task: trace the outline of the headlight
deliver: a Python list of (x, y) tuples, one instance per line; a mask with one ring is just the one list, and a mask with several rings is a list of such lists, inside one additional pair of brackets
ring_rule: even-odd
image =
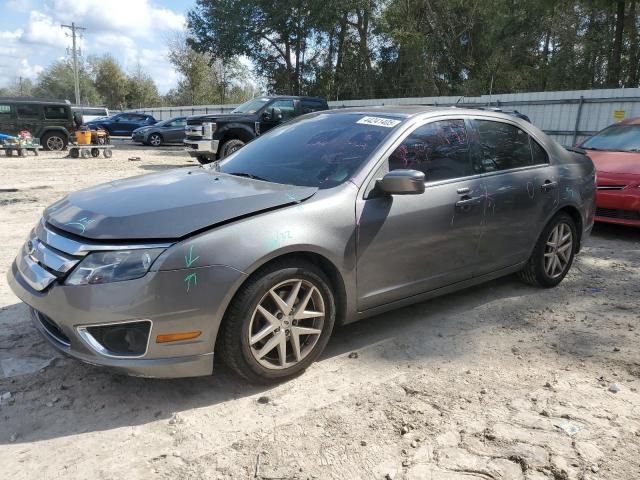
[(165, 249), (159, 248), (155, 249), (145, 249), (118, 251), (100, 252), (91, 253), (78, 264), (66, 281), (66, 285), (79, 285), (98, 284), (130, 280), (144, 276), (156, 259)]

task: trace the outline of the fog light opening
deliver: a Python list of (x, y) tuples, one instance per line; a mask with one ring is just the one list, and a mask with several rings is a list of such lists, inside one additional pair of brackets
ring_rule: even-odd
[(178, 332), (166, 334), (157, 335), (156, 339), (156, 343), (166, 343), (180, 341), (189, 340), (194, 339), (200, 336), (202, 332), (200, 331), (192, 331), (190, 332)]
[(147, 350), (152, 321), (146, 320), (114, 324), (96, 325), (77, 328), (81, 336), (94, 350), (105, 356), (116, 357), (139, 357), (145, 355)]

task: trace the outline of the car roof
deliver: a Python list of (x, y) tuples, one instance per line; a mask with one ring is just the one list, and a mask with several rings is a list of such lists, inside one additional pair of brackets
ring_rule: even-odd
[(419, 116), (430, 114), (430, 116), (457, 114), (468, 116), (473, 116), (492, 117), (498, 119), (507, 119), (511, 121), (522, 120), (507, 113), (481, 109), (469, 108), (448, 107), (413, 105), (390, 105), (388, 106), (369, 106), (338, 108), (327, 111), (316, 112), (324, 114), (335, 114), (346, 113), (368, 115), (384, 115), (399, 118), (407, 119)]
[[(618, 126), (619, 125), (640, 125), (640, 117), (635, 117), (633, 118), (629, 118), (617, 123)], [(614, 124), (612, 125), (616, 125), (616, 124)]]
[(50, 99), (31, 97), (4, 97), (0, 96), (0, 102), (26, 103), (44, 104), (63, 105), (68, 106), (72, 106), (68, 100), (62, 100)]

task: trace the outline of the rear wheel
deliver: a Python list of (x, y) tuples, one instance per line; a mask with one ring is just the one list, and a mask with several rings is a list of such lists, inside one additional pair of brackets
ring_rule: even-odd
[(62, 133), (58, 132), (52, 132), (44, 134), (41, 139), (41, 143), (44, 149), (48, 151), (60, 151), (64, 149), (68, 143), (68, 139), (66, 135)]
[(220, 154), (220, 158), (224, 158), (228, 156), (241, 148), (245, 145), (245, 142), (238, 139), (232, 139), (227, 141), (222, 145)]
[(335, 320), (335, 299), (329, 283), (322, 271), (312, 264), (304, 261), (277, 262), (262, 270), (243, 285), (229, 307), (220, 331), (217, 349), (223, 360), (238, 374), (254, 383), (274, 383), (294, 377), (303, 371), (318, 358), (328, 342)]
[(520, 278), (527, 283), (547, 288), (556, 286), (561, 282), (568, 272), (573, 262), (575, 254), (577, 241), (577, 231), (575, 222), (567, 213), (558, 213), (547, 225), (541, 235), (527, 264), (519, 274)]

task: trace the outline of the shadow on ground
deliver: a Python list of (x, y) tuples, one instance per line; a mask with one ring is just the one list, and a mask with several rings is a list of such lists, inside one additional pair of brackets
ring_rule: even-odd
[[(126, 377), (67, 358), (60, 358), (49, 367), (35, 374), (0, 380), (0, 393), (10, 391), (15, 399), (15, 405), (0, 407), (4, 425), (0, 432), (0, 444), (9, 443), (12, 433), (18, 433), (17, 442), (29, 442), (67, 436), (90, 431), (99, 431), (144, 424), (162, 419), (169, 419), (177, 412), (218, 404), (269, 391), (273, 387), (249, 385), (238, 379), (217, 361), (214, 376), (188, 379), (160, 380)], [(557, 289), (541, 290), (521, 284), (513, 276), (500, 279), (485, 284), (336, 329), (320, 361), (324, 363), (353, 351), (397, 339), (389, 348), (393, 352), (375, 359), (380, 362), (396, 362), (404, 358), (399, 344), (413, 345), (410, 354), (441, 359), (452, 359), (478, 347), (473, 341), (489, 328), (521, 329), (536, 332), (540, 327), (526, 312), (548, 310), (573, 302), (579, 307), (581, 298), (592, 298), (599, 293), (587, 293), (592, 287), (592, 276), (575, 272)], [(44, 352), (51, 348), (27, 321), (27, 309), (22, 303), (2, 308), (0, 316), (11, 316), (0, 323), (11, 326), (7, 332), (0, 333), (0, 354), (5, 358), (35, 351)], [(609, 348), (612, 340), (608, 331), (595, 329), (587, 335), (573, 324), (564, 324), (554, 333), (561, 344), (576, 347), (563, 350), (556, 345), (556, 354), (586, 358), (593, 355), (601, 348)], [(613, 238), (624, 243), (627, 248), (638, 239), (637, 233), (608, 227), (597, 227), (594, 233), (597, 237)], [(617, 284), (606, 291), (607, 299), (624, 298), (625, 285)], [(599, 276), (608, 274), (604, 267), (600, 270), (588, 267)], [(464, 334), (466, 346), (456, 341), (456, 337)]]

